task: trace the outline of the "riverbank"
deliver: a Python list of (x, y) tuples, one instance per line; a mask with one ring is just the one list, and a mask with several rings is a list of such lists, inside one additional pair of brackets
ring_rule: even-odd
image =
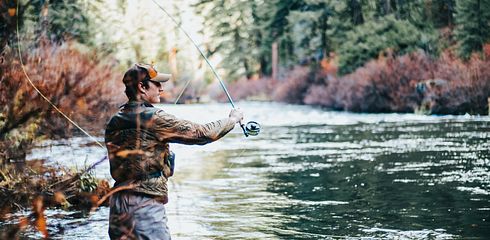
[[(285, 71), (278, 79), (265, 78), (249, 79), (241, 79), (229, 85), (230, 93), (235, 99), (262, 99), (297, 104), (303, 104), (323, 107), (328, 109), (361, 113), (410, 113), (446, 115), (446, 114), (457, 115), (463, 114), (484, 115), (489, 115), (490, 79), (490, 45), (487, 45), (482, 55), (475, 54), (468, 60), (462, 60), (448, 49), (437, 57), (430, 56), (422, 52), (416, 52), (400, 56), (395, 56), (389, 52), (381, 54), (379, 58), (368, 62), (349, 75), (337, 76), (336, 58), (323, 61), (307, 66), (299, 66)], [(220, 101), (226, 101), (226, 97), (221, 94)]]
[[(73, 137), (79, 130), (54, 109), (58, 109), (66, 116), (94, 135), (99, 134), (111, 113), (117, 109), (117, 103), (123, 102), (121, 94), (113, 95), (114, 89), (122, 88), (121, 77), (111, 59), (98, 59), (95, 53), (81, 51), (75, 42), (68, 41), (61, 44), (53, 44), (46, 41), (40, 41), (39, 45), (28, 49), (22, 57), (22, 65), (14, 49), (9, 48), (2, 52), (0, 64), (0, 80), (2, 84), (0, 99), (0, 156), (0, 219), (4, 220), (19, 212), (29, 212), (28, 216), (18, 220), (5, 231), (0, 231), (0, 239), (13, 239), (27, 226), (32, 225), (47, 237), (45, 209), (57, 209), (87, 211), (99, 205), (99, 201), (110, 189), (108, 181), (104, 179), (97, 179), (89, 172), (85, 172), (64, 166), (44, 163), (47, 158), (37, 158), (42, 160), (34, 160), (26, 161), (26, 156), (32, 149), (35, 144), (47, 139), (60, 139)], [(67, 160), (63, 156), (59, 156), (59, 160)], [(51, 104), (45, 101), (44, 97), (50, 100)], [(33, 85), (39, 89), (34, 89)]]
[(0, 219), (7, 219), (12, 213), (29, 210), (31, 213), (25, 218), (19, 220), (18, 224), (4, 232), (0, 232), (0, 236), (4, 239), (12, 239), (28, 225), (32, 225), (46, 237), (47, 236), (46, 223), (47, 219), (44, 215), (44, 210), (50, 208), (58, 208), (66, 210), (89, 211), (99, 206), (99, 200), (109, 192), (110, 188), (108, 181), (104, 179), (97, 179), (90, 174), (82, 171), (75, 171), (63, 166), (48, 166), (44, 164), (44, 160), (33, 160), (24, 162), (5, 164), (0, 167)]

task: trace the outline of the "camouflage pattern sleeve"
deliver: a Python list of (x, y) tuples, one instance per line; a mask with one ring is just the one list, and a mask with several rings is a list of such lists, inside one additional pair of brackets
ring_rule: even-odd
[(230, 118), (223, 119), (205, 124), (198, 124), (190, 121), (179, 119), (172, 115), (166, 113), (162, 110), (158, 110), (155, 114), (155, 123), (154, 132), (159, 141), (165, 142), (187, 144), (194, 144), (203, 145), (218, 140), (232, 130), (236, 123)]

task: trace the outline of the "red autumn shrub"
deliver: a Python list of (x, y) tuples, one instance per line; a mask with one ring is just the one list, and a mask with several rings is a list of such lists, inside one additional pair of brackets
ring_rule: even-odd
[(439, 59), (433, 74), (439, 78), (448, 80), (448, 87), (443, 89), (440, 94), (435, 100), (435, 103), (432, 109), (432, 113), (439, 114), (462, 114), (466, 113), (479, 114), (488, 114), (488, 99), (490, 96), (490, 58), (483, 57), (475, 53), (468, 61), (463, 61), (450, 52), (444, 52)]
[(336, 78), (331, 75), (327, 75), (325, 78), (325, 84), (314, 84), (309, 87), (304, 99), (304, 104), (324, 106), (336, 110), (344, 110), (346, 107), (346, 102), (342, 99), (346, 99), (349, 92), (348, 89), (354, 84), (347, 82), (351, 79), (345, 79), (345, 81), (341, 82)]
[(303, 103), (303, 100), (310, 84), (313, 82), (312, 77), (312, 73), (308, 67), (296, 67), (291, 71), (286, 74), (286, 79), (279, 81), (277, 87), (273, 90), (272, 95), (273, 100), (299, 104)]
[(314, 84), (309, 87), (303, 102), (309, 104), (319, 105), (338, 110), (347, 110), (357, 112), (412, 112), (422, 105), (427, 105), (427, 112), (435, 114), (462, 114), (466, 113), (483, 114), (488, 113), (488, 106), (487, 99), (490, 93), (490, 63), (488, 58), (483, 58), (475, 54), (469, 61), (465, 62), (456, 57), (450, 52), (446, 50), (437, 60), (421, 52), (417, 52), (397, 57), (389, 55), (369, 62), (363, 67), (348, 75), (338, 78), (329, 75), (325, 80), (325, 84)]
[[(269, 100), (269, 94), (273, 89), (276, 83), (270, 78), (264, 78), (252, 79), (242, 78), (230, 84), (227, 87), (230, 94), (233, 98), (233, 100), (244, 100), (252, 98), (259, 99)], [(228, 101), (228, 100), (224, 92), (220, 88), (218, 99), (220, 102), (224, 102)]]
[[(115, 111), (116, 105), (124, 100), (123, 88), (120, 71), (115, 71), (114, 63), (106, 63), (97, 61), (89, 54), (84, 54), (72, 47), (70, 43), (59, 45), (41, 44), (39, 48), (24, 51), (22, 56), (26, 71), (35, 86), (64, 113), (84, 128), (95, 133), (102, 133), (103, 127), (111, 113)], [(23, 72), (21, 64), (16, 55), (12, 51), (6, 52), (0, 65), (0, 80), (2, 88), (0, 90), (0, 141), (4, 141), (9, 133), (15, 129), (21, 129), (29, 124), (37, 126), (34, 135), (47, 135), (63, 137), (72, 132), (75, 128), (41, 97), (29, 83)]]
[[(310, 84), (314, 84), (318, 81), (324, 81), (315, 72), (310, 70), (308, 67), (300, 66), (302, 67), (297, 67), (284, 73), (284, 79), (276, 80), (266, 77), (255, 79), (248, 79), (244, 78), (232, 83), (227, 86), (231, 96), (236, 100), (255, 99), (270, 100), (301, 104), (303, 103), (303, 99)], [(219, 101), (227, 101), (226, 95), (223, 93), (219, 95)], [(325, 71), (319, 71), (320, 74)]]
[(338, 79), (338, 81), (351, 83), (348, 89), (342, 89), (347, 92), (345, 102), (345, 109), (357, 112), (412, 112), (417, 105), (418, 99), (415, 90), (415, 83), (427, 79), (431, 78), (432, 59), (423, 53), (413, 53), (397, 57), (389, 55), (367, 63), (364, 67), (360, 68), (353, 73)]

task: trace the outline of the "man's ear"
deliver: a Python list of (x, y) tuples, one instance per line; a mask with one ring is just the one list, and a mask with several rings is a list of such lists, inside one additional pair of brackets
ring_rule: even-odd
[(139, 92), (144, 93), (146, 93), (146, 89), (147, 90), (144, 86), (142, 82), (139, 82), (137, 87), (139, 91)]

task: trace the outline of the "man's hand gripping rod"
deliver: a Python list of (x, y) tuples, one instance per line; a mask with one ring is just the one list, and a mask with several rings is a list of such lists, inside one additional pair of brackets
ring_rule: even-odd
[[(217, 73), (215, 69), (211, 64), (207, 57), (204, 54), (197, 44), (192, 38), (172, 16), (160, 5), (154, 0), (151, 0), (176, 24), (176, 25), (188, 38), (193, 44), (197, 49), (208, 65), (211, 69), (213, 73), (218, 80), (228, 99), (233, 109), (236, 109), (235, 105), (223, 81), (219, 75)], [(240, 120), (239, 123), (242, 129), (245, 136), (248, 137), (249, 135), (254, 136), (258, 135), (260, 131), (260, 126), (257, 122), (253, 121), (248, 122), (245, 126)]]

